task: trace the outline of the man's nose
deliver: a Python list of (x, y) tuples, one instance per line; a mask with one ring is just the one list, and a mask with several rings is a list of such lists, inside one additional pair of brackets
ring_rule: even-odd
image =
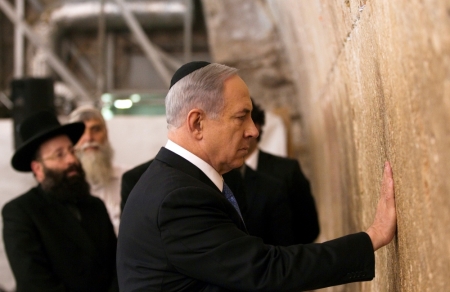
[(255, 125), (253, 121), (251, 119), (250, 124), (248, 128), (246, 137), (247, 136), (248, 137), (257, 138), (259, 136), (259, 132)]
[(78, 163), (78, 158), (76, 156), (74, 151), (69, 151), (64, 158), (67, 163), (70, 164)]
[(93, 135), (89, 132), (91, 131), (86, 130), (85, 131), (77, 144), (81, 145), (85, 143), (86, 142), (92, 142), (93, 140)]

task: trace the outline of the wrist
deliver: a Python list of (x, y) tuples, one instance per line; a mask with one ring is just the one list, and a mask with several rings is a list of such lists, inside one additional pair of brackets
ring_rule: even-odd
[(379, 238), (378, 234), (375, 229), (372, 226), (368, 228), (366, 232), (369, 236), (371, 240), (374, 251), (375, 251), (382, 247), (383, 245), (380, 239)]

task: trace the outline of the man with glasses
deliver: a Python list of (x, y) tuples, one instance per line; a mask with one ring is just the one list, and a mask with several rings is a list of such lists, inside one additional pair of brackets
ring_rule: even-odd
[(23, 142), (13, 155), (11, 163), (15, 171), (32, 172), (39, 185), (5, 205), (2, 211), (3, 221), (3, 236), (5, 248), (17, 285), (16, 291), (117, 291), (117, 281), (115, 269), (115, 260), (116, 238), (104, 204), (101, 200), (90, 195), (89, 186), (85, 179), (85, 174), (74, 152), (73, 146), (82, 135), (85, 127), (82, 122), (67, 124), (62, 126), (51, 112), (41, 111), (24, 120), (19, 130)]

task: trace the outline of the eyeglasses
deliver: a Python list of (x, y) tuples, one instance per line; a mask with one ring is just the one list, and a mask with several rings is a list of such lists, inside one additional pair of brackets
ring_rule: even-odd
[(75, 149), (72, 147), (68, 148), (70, 149), (65, 149), (56, 151), (55, 153), (47, 157), (43, 158), (40, 159), (43, 160), (56, 160), (61, 161), (65, 159), (67, 155), (71, 154), (73, 157), (75, 154)]

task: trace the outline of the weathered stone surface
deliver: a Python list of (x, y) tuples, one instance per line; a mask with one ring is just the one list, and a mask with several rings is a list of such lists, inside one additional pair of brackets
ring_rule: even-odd
[[(321, 241), (367, 228), (372, 221), (379, 192), (383, 162), (388, 159), (393, 165), (398, 212), (398, 235), (391, 244), (376, 252), (376, 277), (374, 281), (330, 288), (326, 291), (447, 291), (450, 284), (450, 244), (447, 239), (450, 227), (450, 181), (446, 177), (450, 171), (450, 8), (448, 1), (438, 0), (412, 1), (324, 1), (271, 0), (261, 1), (204, 1), (210, 30), (211, 48), (215, 61), (253, 68), (247, 78), (252, 92), (266, 91), (270, 86), (272, 96), (277, 96), (277, 78), (270, 77), (278, 70), (286, 76), (287, 84), (292, 84), (291, 97), (279, 100), (280, 104), (292, 107), (302, 115), (302, 138), (307, 146), (307, 159), (302, 159), (303, 165), (307, 165), (318, 205), (322, 228)], [(262, 15), (272, 20), (273, 29), (269, 31), (265, 21), (255, 21)], [(247, 30), (239, 34), (244, 37), (238, 40), (232, 35), (233, 28)], [(261, 58), (281, 61), (267, 67)], [(254, 35), (259, 25), (263, 28), (258, 36)], [(266, 107), (271, 106), (267, 99), (261, 98)], [(217, 18), (225, 19), (234, 23), (218, 22)], [(298, 129), (294, 128), (293, 135), (298, 135)], [(272, 40), (281, 42), (271, 46)], [(263, 85), (257, 80), (265, 80)]]

